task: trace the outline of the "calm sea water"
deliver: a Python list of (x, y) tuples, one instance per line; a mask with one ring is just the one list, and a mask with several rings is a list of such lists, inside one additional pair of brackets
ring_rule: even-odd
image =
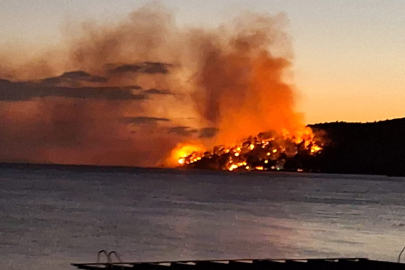
[(209, 173), (168, 170), (136, 170), (132, 173), (118, 172), (85, 172), (73, 171), (0, 169), (0, 260), (5, 269), (74, 269), (69, 263), (76, 262), (94, 262), (98, 251), (102, 249), (118, 251), (124, 261), (150, 261), (198, 259), (266, 258), (357, 257), (394, 261), (405, 244), (405, 178), (393, 178), (381, 176), (362, 176), (278, 173)]

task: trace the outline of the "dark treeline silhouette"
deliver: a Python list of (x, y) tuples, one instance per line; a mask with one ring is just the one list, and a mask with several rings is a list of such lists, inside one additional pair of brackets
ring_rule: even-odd
[(316, 158), (312, 160), (308, 164), (313, 170), (328, 173), (378, 174), (405, 176), (405, 118), (369, 123), (348, 123), (342, 122), (315, 124), (309, 126), (315, 130), (325, 130), (330, 142)]
[[(298, 146), (296, 155), (292, 156), (287, 156), (283, 153), (278, 156), (276, 160), (269, 160), (265, 163), (260, 159), (260, 155), (254, 150), (244, 155), (247, 165), (253, 170), (259, 166), (265, 170), (299, 171), (329, 173), (356, 174), (372, 174), (396, 176), (405, 176), (405, 118), (369, 123), (352, 123), (340, 122), (309, 125), (317, 134), (323, 134), (326, 143), (321, 152), (311, 156), (309, 151)], [(230, 153), (218, 156), (214, 154), (204, 158), (192, 164), (187, 165), (188, 168), (209, 169), (219, 170), (224, 169), (224, 165), (229, 159)], [(244, 171), (244, 167), (236, 169)]]

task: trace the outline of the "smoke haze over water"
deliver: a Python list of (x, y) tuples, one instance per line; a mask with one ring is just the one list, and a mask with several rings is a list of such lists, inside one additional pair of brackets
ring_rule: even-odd
[(69, 29), (66, 33), (67, 47), (52, 49), (40, 58), (24, 57), (24, 51), (7, 52), (0, 56), (0, 161), (143, 166), (158, 166), (164, 163), (170, 152), (178, 143), (191, 142), (202, 143), (208, 147), (214, 144), (230, 144), (245, 137), (269, 130), (296, 132), (304, 126), (302, 117), (294, 109), (295, 94), (292, 86), (284, 81), (291, 62), (290, 42), (285, 31), (286, 19), (283, 15), (271, 16), (267, 15), (247, 14), (237, 17), (231, 22), (214, 29), (177, 27), (173, 16), (163, 7), (147, 6), (133, 12), (116, 25), (98, 25), (85, 22), (80, 29)]

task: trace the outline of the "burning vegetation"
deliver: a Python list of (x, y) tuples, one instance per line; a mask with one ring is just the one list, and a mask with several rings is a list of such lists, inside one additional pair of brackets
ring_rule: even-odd
[[(305, 127), (303, 114), (296, 111), (297, 93), (291, 75), (291, 55), (288, 36), (283, 30), (284, 22), (283, 17), (262, 17), (249, 15), (232, 25), (223, 33), (208, 33), (199, 37), (200, 44), (198, 54), (194, 58), (199, 68), (193, 80), (197, 86), (192, 95), (201, 121), (207, 126), (216, 128), (212, 138), (200, 138), (187, 144), (182, 144), (174, 149), (170, 158), (175, 160), (178, 166), (189, 168), (210, 169), (234, 171), (241, 170), (300, 170), (310, 171), (312, 166), (306, 166), (323, 149), (322, 136), (314, 134), (310, 127)], [(202, 150), (192, 150), (196, 144), (207, 146)], [(237, 141), (235, 145), (229, 144)]]
[(305, 128), (304, 133), (300, 136), (291, 136), (289, 133), (279, 134), (272, 132), (261, 133), (254, 137), (250, 137), (240, 143), (230, 147), (222, 145), (214, 147), (212, 151), (201, 152), (197, 151), (192, 151), (193, 145), (187, 145), (174, 150), (174, 156), (178, 156), (178, 165), (184, 167), (191, 168), (225, 170), (231, 171), (274, 170), (282, 170), (307, 171), (312, 170), (305, 166), (310, 159), (321, 153), (324, 144), (323, 140), (323, 136), (314, 134), (310, 128)]

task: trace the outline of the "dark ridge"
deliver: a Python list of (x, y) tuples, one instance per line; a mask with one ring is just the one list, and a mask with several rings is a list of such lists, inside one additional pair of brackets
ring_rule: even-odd
[(343, 122), (325, 123), (310, 125), (313, 130), (321, 130), (325, 131), (330, 142), (318, 156), (312, 165), (321, 172), (328, 173), (363, 174), (375, 174), (395, 176), (405, 176), (405, 118), (396, 119), (370, 123), (349, 123)]

